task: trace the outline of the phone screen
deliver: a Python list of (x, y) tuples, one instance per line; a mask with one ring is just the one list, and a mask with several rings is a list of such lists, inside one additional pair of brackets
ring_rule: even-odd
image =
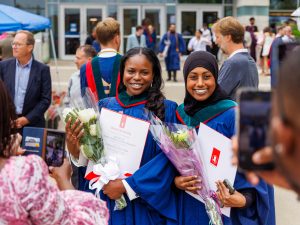
[(45, 161), (48, 166), (52, 166), (57, 167), (62, 165), (63, 163), (64, 158), (65, 154), (65, 133), (62, 132), (47, 130), (46, 142)]
[(268, 164), (266, 165), (256, 165), (252, 163), (252, 155), (258, 150), (266, 146), (270, 146), (269, 129), (270, 120), (271, 104), (271, 93), (267, 92), (251, 90), (241, 91), (239, 98), (239, 139), (239, 166), (243, 169), (251, 170), (266, 169), (271, 169), (272, 166)]

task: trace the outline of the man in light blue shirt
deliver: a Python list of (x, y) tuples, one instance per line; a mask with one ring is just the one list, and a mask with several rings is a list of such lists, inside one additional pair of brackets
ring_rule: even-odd
[(14, 103), (16, 108), (16, 112), (18, 115), (22, 114), (23, 107), (24, 103), (24, 100), (28, 83), (29, 79), (30, 69), (31, 71), (32, 60), (32, 56), (29, 61), (29, 62), (24, 65), (22, 65), (17, 59), (16, 62), (15, 83), (15, 92)]

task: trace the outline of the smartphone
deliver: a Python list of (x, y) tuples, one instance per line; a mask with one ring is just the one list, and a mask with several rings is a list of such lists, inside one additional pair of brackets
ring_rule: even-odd
[(60, 131), (48, 129), (47, 128), (46, 139), (45, 155), (44, 157), (45, 161), (48, 166), (58, 167), (62, 165), (64, 160), (65, 154), (65, 133)]
[(225, 186), (229, 191), (230, 195), (234, 194), (235, 190), (235, 189), (228, 179), (224, 179), (223, 182), (223, 183)]
[(271, 142), (270, 141), (269, 129), (271, 112), (271, 92), (263, 91), (259, 91), (256, 89), (243, 88), (245, 89), (240, 89), (237, 95), (237, 99), (239, 104), (239, 107), (237, 115), (237, 128), (239, 144), (238, 156), (239, 162), (239, 168), (246, 170), (269, 170), (274, 168), (274, 164), (270, 163), (261, 165), (254, 164), (252, 160), (253, 154), (258, 150), (266, 146), (270, 146)]

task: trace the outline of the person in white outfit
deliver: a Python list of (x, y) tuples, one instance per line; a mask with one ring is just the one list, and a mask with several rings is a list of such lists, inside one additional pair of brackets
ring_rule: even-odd
[(262, 50), (263, 63), (262, 66), (262, 75), (270, 75), (268, 62), (269, 58), (269, 55), (271, 47), (273, 41), (275, 36), (274, 35), (271, 30), (270, 27), (267, 27), (263, 30), (264, 34), (264, 40)]
[(193, 52), (196, 51), (204, 51), (208, 50), (206, 48), (207, 45), (211, 46), (212, 44), (211, 40), (208, 39), (202, 36), (202, 31), (200, 30), (196, 30), (195, 35), (189, 42), (188, 45), (188, 50)]

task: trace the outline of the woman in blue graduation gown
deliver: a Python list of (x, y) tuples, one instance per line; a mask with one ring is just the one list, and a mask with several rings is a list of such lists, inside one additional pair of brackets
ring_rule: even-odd
[[(184, 66), (184, 75), (186, 91), (184, 103), (179, 106), (176, 112), (178, 118), (181, 123), (198, 128), (200, 122), (204, 123), (215, 130), (230, 138), (234, 135), (235, 115), (235, 111), (236, 103), (228, 98), (217, 83), (218, 73), (218, 66), (215, 58), (211, 53), (199, 51), (191, 54), (187, 59)], [(223, 222), (227, 225), (231, 224), (238, 225), (275, 225), (274, 194), (273, 188), (261, 180), (257, 186), (252, 186), (245, 178), (243, 174), (237, 172), (234, 184), (235, 192), (231, 196), (223, 183), (219, 182), (217, 184), (218, 189), (224, 192), (217, 192), (218, 197), (223, 204), (228, 207), (232, 207), (230, 218), (223, 216)], [(198, 178), (177, 176), (175, 179), (176, 186), (180, 189), (179, 194), (178, 212), (179, 224), (184, 225), (205, 225), (209, 224), (209, 219), (205, 210), (205, 205), (183, 191), (184, 190), (194, 191), (201, 186), (201, 182)]]
[[(177, 224), (176, 201), (176, 196), (172, 189), (176, 171), (175, 169), (157, 145), (149, 131), (147, 138), (141, 162), (140, 169), (131, 176), (125, 179), (125, 182), (119, 179), (112, 181), (105, 185), (101, 194), (101, 198), (106, 201), (110, 212), (110, 217), (109, 224), (114, 225), (170, 225)], [(104, 99), (99, 102), (100, 109), (103, 107), (141, 119), (146, 119), (144, 110), (145, 108), (151, 111), (157, 116), (166, 122), (176, 122), (176, 112), (177, 104), (165, 99), (161, 91), (162, 80), (160, 64), (155, 54), (152, 50), (145, 48), (133, 48), (123, 57), (120, 66), (120, 83), (118, 89), (117, 96)], [(114, 210), (115, 203), (114, 199), (118, 199), (123, 193), (127, 202), (127, 207), (122, 210)]]

